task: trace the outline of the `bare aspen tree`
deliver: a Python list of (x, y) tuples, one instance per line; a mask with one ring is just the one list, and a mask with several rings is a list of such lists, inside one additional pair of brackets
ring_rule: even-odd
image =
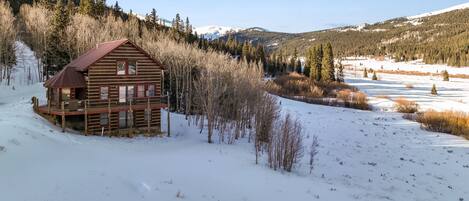
[(15, 18), (13, 15), (11, 8), (7, 2), (0, 0), (0, 60), (0, 83), (3, 79), (7, 79), (7, 85), (10, 85), (11, 75), (13, 65), (16, 63), (15, 51), (16, 33), (17, 31), (15, 25)]
[(302, 135), (302, 127), (298, 120), (292, 120), (289, 114), (285, 115), (285, 119), (278, 123), (276, 128), (272, 134), (269, 141), (268, 150), (268, 163), (270, 167), (275, 170), (281, 169), (286, 171), (291, 172), (295, 164), (297, 164), (303, 155), (304, 147), (302, 143), (303, 136)]
[(50, 24), (52, 13), (51, 11), (44, 7), (36, 4), (32, 6), (27, 4), (23, 4), (21, 8), (19, 13), (21, 25), (26, 29), (27, 33), (27, 37), (21, 38), (27, 43), (28, 43), (33, 50), (35, 55), (37, 59), (37, 67), (38, 77), (39, 81), (43, 81), (43, 66), (42, 59), (43, 59), (47, 42), (47, 36), (51, 29), (51, 24)]

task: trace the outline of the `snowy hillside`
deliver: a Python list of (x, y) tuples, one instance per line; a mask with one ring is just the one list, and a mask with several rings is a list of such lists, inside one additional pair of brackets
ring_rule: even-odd
[(194, 31), (195, 33), (196, 31), (199, 36), (203, 36), (206, 39), (212, 40), (217, 39), (227, 34), (228, 33), (237, 32), (243, 30), (243, 29), (235, 27), (220, 26), (216, 26), (212, 25), (213, 26), (209, 26), (199, 27), (195, 28)]
[(449, 12), (456, 10), (464, 9), (468, 9), (469, 7), (469, 3), (466, 3), (462, 4), (454, 6), (440, 10), (435, 11), (427, 13), (420, 14), (420, 15), (410, 16), (406, 17), (410, 20), (427, 17), (435, 15), (437, 15)]
[[(61, 133), (59, 127), (52, 125), (31, 111), (30, 96), (44, 97), (45, 92), (41, 84), (31, 86), (19, 88), (16, 93), (6, 96), (0, 90), (0, 127), (2, 131), (0, 138), (0, 187), (1, 200), (47, 200), (51, 201), (76, 200), (124, 201), (129, 200), (192, 200), (196, 201), (217, 200), (361, 200), (424, 200), (428, 201), (469, 199), (469, 190), (466, 184), (469, 173), (469, 142), (458, 137), (422, 131), (418, 124), (402, 119), (400, 114), (362, 111), (314, 105), (282, 99), (282, 109), (300, 118), (305, 126), (305, 144), (311, 143), (311, 135), (318, 135), (321, 144), (317, 164), (312, 175), (308, 174), (307, 157), (303, 158), (298, 169), (292, 173), (276, 172), (266, 167), (265, 162), (255, 166), (253, 145), (242, 141), (234, 145), (206, 144), (205, 132), (200, 135), (197, 127), (188, 125), (183, 116), (172, 114), (173, 137), (123, 139), (103, 137), (88, 137), (70, 133)], [(163, 117), (163, 129), (166, 123)]]

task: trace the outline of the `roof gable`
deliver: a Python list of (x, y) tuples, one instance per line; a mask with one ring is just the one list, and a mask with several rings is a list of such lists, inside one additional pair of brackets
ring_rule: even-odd
[(143, 53), (151, 59), (156, 63), (163, 68), (163, 65), (152, 57), (145, 51), (144, 50), (127, 39), (122, 39), (120, 40), (112, 41), (99, 44), (94, 48), (88, 51), (71, 62), (65, 67), (72, 67), (79, 71), (84, 72), (82, 71), (87, 71), (89, 67), (110, 53), (114, 50), (123, 45), (127, 43), (129, 43), (137, 49)]

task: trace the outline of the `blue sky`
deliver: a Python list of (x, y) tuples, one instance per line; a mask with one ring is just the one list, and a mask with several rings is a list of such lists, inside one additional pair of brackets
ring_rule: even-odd
[[(160, 16), (170, 20), (174, 17), (176, 13), (180, 13), (182, 17), (188, 16), (192, 24), (197, 27), (209, 25), (217, 25), (247, 28), (257, 26), (269, 29), (273, 31), (290, 32), (303, 32), (329, 28), (345, 25), (353, 25), (365, 23), (373, 23), (397, 17), (414, 15), (441, 9), (468, 2), (468, 0), (281, 0), (237, 0), (231, 1), (213, 0), (118, 0), (121, 7), (126, 11), (132, 10), (140, 14), (150, 13), (151, 8), (155, 8)], [(107, 0), (107, 4), (114, 4), (116, 0)]]

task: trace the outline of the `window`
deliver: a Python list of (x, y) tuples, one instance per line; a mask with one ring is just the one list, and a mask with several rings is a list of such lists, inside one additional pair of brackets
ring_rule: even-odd
[(107, 87), (100, 87), (100, 99), (103, 100), (107, 100), (108, 98), (108, 92), (109, 88)]
[(126, 101), (126, 86), (119, 86), (119, 103), (125, 103)]
[(126, 122), (127, 112), (123, 111), (119, 112), (119, 128), (126, 128), (127, 124)]
[(109, 120), (108, 113), (101, 113), (100, 116), (100, 124), (101, 126), (105, 126), (108, 125)]
[(145, 97), (145, 85), (138, 85), (137, 90), (137, 97), (141, 98), (144, 97)]
[(151, 121), (151, 109), (145, 109), (144, 112), (144, 120), (147, 124), (148, 121)]
[(122, 61), (117, 61), (117, 75), (135, 75), (137, 72), (137, 61), (133, 60), (128, 61), (124, 60), (120, 60)]
[(137, 70), (137, 62), (135, 60), (132, 60), (128, 61), (128, 74), (131, 75), (135, 75)]
[(155, 96), (155, 86), (153, 85), (148, 85), (147, 91), (146, 94), (147, 97), (151, 97)]
[(119, 113), (119, 128), (128, 128), (133, 127), (133, 113), (131, 112), (122, 111), (120, 112)]
[(117, 75), (125, 75), (126, 73), (126, 62), (124, 61), (117, 61)]
[(134, 86), (127, 86), (127, 101), (129, 102), (133, 102), (134, 94)]
[(70, 100), (70, 95), (71, 91), (70, 88), (62, 88), (61, 91), (61, 95), (62, 101), (65, 101)]

